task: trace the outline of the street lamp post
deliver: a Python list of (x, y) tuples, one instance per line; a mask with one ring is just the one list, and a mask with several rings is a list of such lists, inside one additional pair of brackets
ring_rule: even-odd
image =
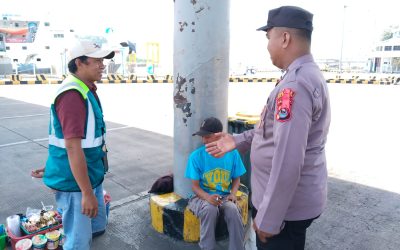
[(340, 54), (339, 71), (341, 74), (342, 72), (342, 67), (343, 61), (342, 63), (343, 57), (343, 48), (344, 44), (345, 24), (345, 16), (346, 18), (345, 12), (347, 7), (345, 4), (343, 7), (343, 15), (342, 32), (341, 49)]
[(125, 69), (124, 54), (124, 48), (121, 48), (121, 62), (122, 72), (122, 76), (126, 75), (125, 74)]

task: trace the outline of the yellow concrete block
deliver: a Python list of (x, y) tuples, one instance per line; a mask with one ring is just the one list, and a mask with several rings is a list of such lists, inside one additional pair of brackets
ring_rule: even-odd
[(186, 207), (184, 211), (184, 229), (183, 233), (184, 241), (189, 242), (195, 242), (199, 241), (200, 237), (200, 220)]
[(181, 199), (181, 197), (175, 193), (166, 193), (168, 194), (156, 195), (151, 197), (151, 198), (158, 206), (162, 206), (163, 207), (169, 204), (177, 201)]
[(239, 190), (236, 194), (237, 198), (237, 202), (239, 209), (240, 207), (242, 217), (242, 221), (243, 225), (246, 225), (248, 220), (248, 195), (240, 191)]
[(152, 225), (155, 230), (160, 233), (163, 233), (163, 207), (159, 206), (151, 197), (150, 199), (150, 207), (151, 215)]

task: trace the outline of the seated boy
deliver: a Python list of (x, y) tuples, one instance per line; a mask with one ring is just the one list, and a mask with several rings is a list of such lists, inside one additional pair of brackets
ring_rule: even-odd
[[(192, 152), (189, 158), (185, 174), (186, 177), (192, 180), (192, 189), (195, 194), (189, 201), (188, 207), (200, 220), (200, 240), (199, 244), (200, 248), (210, 250), (215, 248), (215, 231), (218, 215), (223, 215), (226, 222), (229, 233), (229, 249), (233, 250), (237, 249), (244, 250), (244, 228), (239, 210), (236, 204), (237, 199), (236, 194), (240, 184), (240, 178), (246, 171), (239, 154), (237, 150), (231, 151), (220, 157), (216, 158), (207, 153), (204, 145)], [(219, 139), (220, 135), (215, 134), (223, 131), (223, 125), (217, 118), (211, 117), (204, 120), (199, 131), (193, 134), (201, 136), (203, 144), (209, 143)]]

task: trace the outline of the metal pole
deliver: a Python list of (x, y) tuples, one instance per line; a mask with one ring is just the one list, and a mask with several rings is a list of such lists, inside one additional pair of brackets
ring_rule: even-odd
[(190, 153), (201, 145), (201, 140), (197, 137), (192, 137), (192, 133), (198, 130), (203, 120), (210, 116), (218, 117), (223, 123), (226, 130), (227, 118), (227, 104), (229, 73), (229, 23), (230, 1), (200, 0), (195, 1), (175, 0), (174, 13), (174, 128), (174, 164), (173, 168), (174, 178), (174, 192), (184, 198), (188, 198), (191, 193), (191, 181), (184, 177), (188, 157)]
[(342, 73), (342, 64), (343, 48), (344, 44), (345, 24), (345, 11), (347, 7), (348, 6), (344, 5), (343, 14), (342, 32), (341, 49), (340, 53), (340, 57), (339, 72)]
[(68, 67), (68, 63), (70, 62), (67, 62), (66, 55), (67, 49), (65, 49), (64, 52), (64, 70), (65, 74), (69, 74)]
[(121, 48), (121, 54), (122, 64), (121, 62), (122, 70), (122, 76), (125, 76), (125, 69), (124, 54), (124, 50), (123, 52), (124, 48)]

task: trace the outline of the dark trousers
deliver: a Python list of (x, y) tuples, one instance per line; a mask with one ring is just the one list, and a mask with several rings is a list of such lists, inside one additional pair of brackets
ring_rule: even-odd
[[(261, 242), (257, 234), (256, 239), (256, 245), (258, 250), (304, 250), (306, 237), (306, 229), (310, 226), (314, 219), (319, 218), (318, 217), (311, 219), (296, 221), (284, 221), (284, 227), (280, 233), (270, 238), (268, 238), (266, 243)], [(252, 211), (252, 218), (254, 219), (258, 211), (253, 206)]]

